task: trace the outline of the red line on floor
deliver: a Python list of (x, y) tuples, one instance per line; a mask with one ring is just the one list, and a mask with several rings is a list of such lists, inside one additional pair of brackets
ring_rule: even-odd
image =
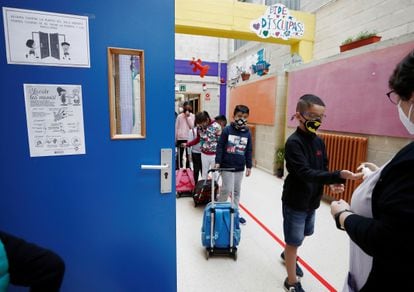
[[(285, 244), (283, 240), (282, 240), (277, 236), (267, 227), (245, 207), (241, 204), (239, 204), (239, 207), (245, 212), (265, 231), (280, 245), (284, 248)], [(308, 264), (302, 259), (303, 258), (298, 257), (298, 262), (304, 266), (317, 280), (331, 292), (336, 292), (337, 290), (331, 285), (320, 275)]]

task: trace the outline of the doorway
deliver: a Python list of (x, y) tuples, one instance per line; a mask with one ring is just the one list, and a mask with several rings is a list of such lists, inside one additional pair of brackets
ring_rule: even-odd
[(200, 102), (201, 94), (199, 93), (176, 93), (175, 96), (175, 111), (176, 113), (180, 113), (180, 106), (186, 101), (188, 101), (192, 107), (193, 111), (193, 113), (197, 113), (201, 110), (201, 106)]

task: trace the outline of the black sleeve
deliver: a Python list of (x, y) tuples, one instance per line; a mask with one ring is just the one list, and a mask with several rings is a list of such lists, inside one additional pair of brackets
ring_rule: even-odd
[(308, 182), (325, 184), (342, 183), (346, 181), (340, 177), (340, 171), (330, 172), (326, 170), (313, 169), (310, 165), (309, 160), (306, 156), (304, 150), (299, 142), (295, 140), (288, 140), (285, 147), (285, 157), (288, 169), (289, 172), (294, 173), (298, 177), (304, 181)]
[(413, 252), (412, 247), (414, 243), (412, 232), (414, 224), (414, 160), (410, 165), (406, 162), (391, 168), (383, 178), (382, 175), (374, 190), (373, 196), (378, 197), (376, 209), (375, 218), (368, 218), (358, 215), (351, 215), (347, 217), (344, 223), (345, 229), (352, 240), (367, 254), (373, 256), (388, 257), (392, 258), (399, 249), (402, 253)]
[(215, 160), (216, 164), (220, 164), (221, 167), (221, 165), (226, 145), (227, 145), (229, 133), (228, 127), (225, 127), (222, 132), (218, 141), (217, 147), (216, 150), (216, 155)]
[(326, 148), (324, 143), (321, 139), (321, 144), (323, 151), (323, 160), (324, 170), (328, 171), (328, 164), (329, 160), (328, 160)]
[(246, 164), (246, 168), (252, 168), (252, 139), (250, 131), (249, 130), (247, 146), (246, 148), (245, 155)]

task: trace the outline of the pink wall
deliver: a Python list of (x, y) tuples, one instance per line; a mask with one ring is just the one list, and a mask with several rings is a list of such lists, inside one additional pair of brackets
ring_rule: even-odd
[[(326, 118), (321, 126), (322, 130), (385, 136), (404, 137), (410, 137), (400, 122), (396, 106), (390, 103), (385, 93), (389, 92), (388, 85), (388, 78), (398, 62), (414, 48), (414, 42), (407, 43), (347, 58), (289, 73), (288, 98), (288, 117), (294, 114), (297, 102), (300, 96), (307, 93), (312, 93), (322, 98), (326, 105)], [(297, 121), (288, 120), (288, 127), (297, 127)]]

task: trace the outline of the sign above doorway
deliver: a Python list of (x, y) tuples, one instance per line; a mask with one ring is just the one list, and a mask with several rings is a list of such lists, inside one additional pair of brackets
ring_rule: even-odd
[(266, 13), (259, 18), (252, 21), (250, 25), (251, 30), (257, 34), (261, 38), (267, 38), (271, 37), (276, 38), (280, 38), (284, 40), (287, 40), (291, 38), (302, 37), (304, 34), (305, 28), (303, 23), (295, 19), (290, 13), (288, 9), (285, 5), (279, 3), (274, 5), (270, 6), (266, 9)]

